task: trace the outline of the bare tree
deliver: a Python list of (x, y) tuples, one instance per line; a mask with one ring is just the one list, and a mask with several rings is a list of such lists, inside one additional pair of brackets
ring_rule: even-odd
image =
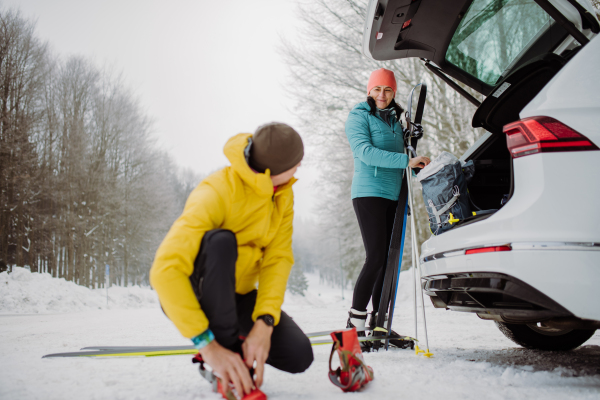
[(599, 20), (600, 18), (600, 0), (591, 0), (591, 3), (596, 10), (597, 11), (596, 14)]
[(123, 284), (148, 282), (148, 272), (156, 250), (171, 224), (182, 210), (188, 194), (201, 178), (190, 171), (180, 172), (168, 155), (158, 150), (152, 135), (152, 121), (143, 111), (137, 99), (127, 88), (120, 76), (107, 68), (99, 69), (87, 59), (76, 56), (64, 60), (59, 56), (51, 54), (35, 35), (34, 24), (22, 18), (17, 11), (0, 11), (0, 266), (25, 266), (88, 286), (97, 287), (103, 285), (105, 265), (109, 265), (112, 283)]
[(18, 11), (8, 10), (0, 13), (0, 233), (0, 260), (8, 265), (29, 263), (37, 269), (37, 258), (32, 246), (33, 233), (32, 228), (31, 208), (38, 199), (34, 179), (37, 172), (35, 147), (29, 139), (29, 133), (34, 130), (41, 117), (38, 106), (41, 98), (44, 75), (46, 46), (35, 37), (33, 24), (22, 18)]

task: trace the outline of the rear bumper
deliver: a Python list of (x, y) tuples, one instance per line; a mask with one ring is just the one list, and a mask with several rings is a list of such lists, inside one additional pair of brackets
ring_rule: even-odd
[(519, 245), (515, 242), (511, 251), (495, 252), (466, 255), (461, 250), (426, 257), (421, 262), (422, 276), (425, 282), (425, 291), (437, 305), (457, 311), (475, 312), (479, 314), (500, 315), (510, 320), (542, 320), (551, 318), (572, 316), (585, 319), (600, 320), (600, 307), (598, 307), (600, 294), (600, 246), (591, 246), (586, 250), (582, 250), (548, 249), (539, 246), (519, 249)]
[[(600, 168), (600, 152), (596, 151), (533, 154), (514, 160), (515, 194), (506, 205), (487, 219), (453, 229), (438, 236), (433, 236), (422, 244), (422, 276), (426, 278), (437, 275), (480, 273), (491, 273), (502, 274), (519, 281), (536, 290), (562, 307), (575, 317), (600, 321), (600, 245), (600, 210), (599, 206), (600, 188), (595, 175)], [(464, 249), (503, 245), (511, 245), (511, 251), (492, 252), (466, 255)], [(583, 166), (575, 170), (569, 169), (573, 166)]]
[(550, 298), (529, 285), (509, 275), (483, 272), (476, 273), (452, 274), (427, 278), (425, 282), (425, 292), (431, 297), (435, 306), (449, 309), (454, 311), (473, 312), (483, 316), (499, 316), (506, 322), (522, 322), (541, 321), (553, 318), (569, 317), (573, 316), (570, 312)]

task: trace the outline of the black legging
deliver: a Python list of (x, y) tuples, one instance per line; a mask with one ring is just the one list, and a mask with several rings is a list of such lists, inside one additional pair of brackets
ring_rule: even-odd
[[(239, 337), (248, 335), (254, 324), (251, 317), (256, 303), (257, 291), (254, 290), (244, 295), (235, 293), (235, 265), (237, 258), (237, 242), (234, 233), (228, 230), (219, 229), (207, 232), (203, 238), (199, 253), (194, 264), (194, 272), (190, 278), (194, 290), (201, 306), (209, 321), (209, 327), (214, 334), (217, 342), (223, 346), (233, 350), (239, 350)], [(294, 321), (282, 310), (279, 323), (274, 328), (271, 338), (271, 348), (266, 362), (276, 368), (288, 372), (295, 373), (302, 372), (310, 366), (313, 360), (313, 354), (310, 341)]]
[(354, 290), (352, 308), (358, 311), (366, 311), (370, 299), (372, 298), (373, 309), (376, 313), (379, 307), (382, 290), (388, 253), (393, 227), (395, 213), (398, 201), (377, 197), (361, 197), (352, 200), (359, 225), (366, 253), (365, 263), (357, 279)]

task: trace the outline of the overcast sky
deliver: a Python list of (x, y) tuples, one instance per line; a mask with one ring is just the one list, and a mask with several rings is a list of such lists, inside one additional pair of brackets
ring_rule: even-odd
[[(5, 7), (18, 7), (25, 17), (37, 19), (37, 31), (41, 39), (48, 41), (54, 51), (62, 56), (83, 55), (92, 58), (98, 66), (107, 64), (122, 72), (127, 85), (134, 90), (147, 112), (155, 121), (155, 132), (161, 147), (170, 152), (180, 166), (188, 167), (200, 173), (207, 173), (229, 164), (221, 151), (227, 139), (238, 132), (253, 132), (261, 124), (272, 121), (282, 121), (294, 126), (293, 105), (285, 90), (287, 70), (278, 52), (282, 36), (294, 41), (298, 39), (295, 32), (299, 24), (295, 16), (296, 2), (291, 0), (234, 0), (230, 1), (188, 0), (0, 0)], [(296, 213), (308, 217), (313, 203), (310, 187), (315, 175), (314, 168), (304, 165), (296, 175), (301, 180), (294, 186), (296, 198)]]

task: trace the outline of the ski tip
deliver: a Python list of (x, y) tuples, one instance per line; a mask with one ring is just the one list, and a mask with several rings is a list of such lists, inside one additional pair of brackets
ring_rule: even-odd
[(55, 353), (53, 354), (48, 354), (41, 357), (42, 358), (52, 358), (77, 357), (81, 357), (82, 355), (78, 353)]
[(402, 340), (409, 341), (418, 342), (418, 339), (408, 336), (402, 336), (402, 334), (399, 338)]

